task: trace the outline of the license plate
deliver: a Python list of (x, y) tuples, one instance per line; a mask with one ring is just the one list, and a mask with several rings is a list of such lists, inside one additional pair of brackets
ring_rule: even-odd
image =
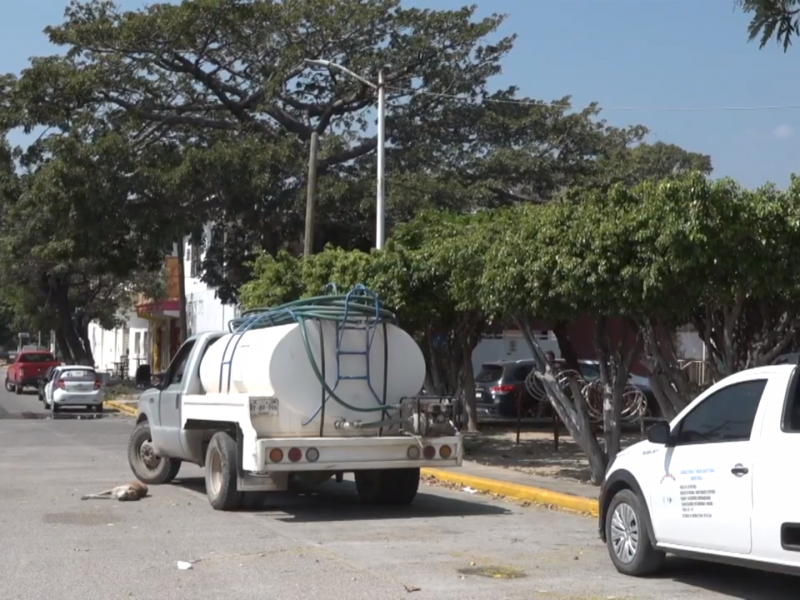
[(476, 390), (476, 397), (477, 399), (481, 399), (483, 394), (481, 390)]
[(251, 415), (257, 415), (278, 416), (279, 410), (279, 402), (278, 398), (272, 397), (255, 397), (251, 396), (249, 399), (250, 405), (250, 411)]

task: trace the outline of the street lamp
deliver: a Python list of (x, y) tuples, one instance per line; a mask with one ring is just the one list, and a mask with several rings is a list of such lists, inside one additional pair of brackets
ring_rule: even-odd
[(378, 92), (378, 107), (377, 174), (376, 217), (376, 249), (382, 249), (385, 241), (385, 107), (385, 90), (384, 73), (382, 68), (379, 72), (377, 85), (341, 65), (327, 60), (320, 60), (304, 59), (307, 64), (317, 66), (336, 69), (370, 87)]

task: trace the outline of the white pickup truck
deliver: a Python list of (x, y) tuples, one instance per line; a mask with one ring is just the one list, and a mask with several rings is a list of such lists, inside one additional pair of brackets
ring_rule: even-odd
[(600, 495), (599, 532), (618, 571), (633, 576), (652, 574), (662, 566), (665, 553), (768, 570), (795, 573), (800, 566), (800, 504), (795, 496), (800, 490), (798, 475), (793, 466), (800, 453), (800, 367), (792, 364), (753, 368), (724, 378), (700, 395), (670, 423), (658, 423), (649, 429), (646, 440), (623, 450), (610, 467)]
[(425, 359), (413, 338), (394, 324), (393, 319), (371, 292), (360, 286), (346, 294), (305, 299), (275, 308), (250, 311), (231, 323), (232, 333), (221, 331), (194, 335), (183, 344), (156, 386), (140, 395), (138, 420), (129, 440), (128, 459), (134, 475), (146, 484), (163, 484), (175, 479), (183, 461), (205, 467), (207, 496), (213, 508), (221, 510), (255, 507), (263, 501), (263, 492), (287, 490), (292, 480), (315, 484), (352, 472), (362, 501), (373, 504), (409, 504), (416, 496), (422, 467), (460, 467), (463, 449), (457, 423), (462, 413), (458, 400), (420, 395), (425, 376)]

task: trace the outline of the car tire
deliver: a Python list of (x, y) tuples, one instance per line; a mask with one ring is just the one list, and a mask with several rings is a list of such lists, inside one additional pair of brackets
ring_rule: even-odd
[(170, 483), (177, 475), (181, 467), (181, 460), (159, 457), (156, 466), (150, 468), (142, 454), (144, 443), (152, 442), (152, 438), (149, 423), (145, 420), (135, 426), (129, 438), (128, 451), (129, 466), (137, 479), (142, 482), (149, 485), (160, 485)]
[(654, 574), (662, 567), (665, 559), (665, 553), (653, 547), (650, 536), (650, 526), (644, 510), (644, 502), (631, 490), (625, 489), (620, 491), (613, 497), (606, 513), (605, 528), (607, 547), (611, 560), (618, 572), (630, 576), (639, 577)]
[(7, 376), (5, 379), (5, 387), (6, 391), (10, 392), (14, 391), (14, 388)]
[(236, 442), (228, 432), (218, 431), (211, 439), (206, 452), (205, 469), (205, 477), (206, 491), (209, 502), (214, 510), (231, 511), (241, 508), (244, 494), (238, 490), (237, 479), (237, 449)]
[(416, 496), (420, 481), (420, 468), (409, 468), (405, 469), (389, 469), (354, 471), (356, 488), (362, 503), (378, 506), (397, 506), (411, 504)]
[(22, 385), (20, 384), (14, 384), (14, 391), (16, 395), (22, 395), (24, 389)]
[(97, 404), (99, 405), (94, 405), (94, 411), (99, 414), (102, 414), (103, 412), (103, 404)]
[(52, 401), (50, 407), (53, 413), (55, 413), (60, 412), (60, 408), (61, 408), (57, 403), (53, 402)]

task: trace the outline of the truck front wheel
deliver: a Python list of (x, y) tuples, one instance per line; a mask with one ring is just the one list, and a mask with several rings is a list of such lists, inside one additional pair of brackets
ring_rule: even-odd
[[(149, 485), (157, 485), (170, 483), (177, 475), (181, 466), (180, 460), (156, 456), (153, 445), (149, 423), (145, 420), (136, 425), (129, 439), (128, 452), (129, 464), (134, 475), (142, 482)], [(52, 403), (53, 411), (57, 412), (57, 405)]]
[(412, 503), (416, 496), (420, 480), (420, 468), (409, 468), (407, 469), (392, 469), (356, 471), (354, 474), (357, 491), (362, 502), (366, 504), (383, 506), (396, 505), (407, 505)]
[(617, 493), (612, 499), (606, 514), (605, 526), (608, 551), (613, 564), (620, 573), (632, 576), (643, 576), (657, 572), (664, 562), (665, 553), (654, 548), (650, 541), (649, 526), (642, 507), (642, 501), (632, 490), (624, 489)]
[(208, 446), (205, 463), (206, 473), (205, 477), (206, 491), (210, 504), (215, 510), (230, 511), (239, 509), (242, 504), (243, 496), (237, 486), (237, 449), (235, 440), (226, 432), (219, 432), (214, 434)]

